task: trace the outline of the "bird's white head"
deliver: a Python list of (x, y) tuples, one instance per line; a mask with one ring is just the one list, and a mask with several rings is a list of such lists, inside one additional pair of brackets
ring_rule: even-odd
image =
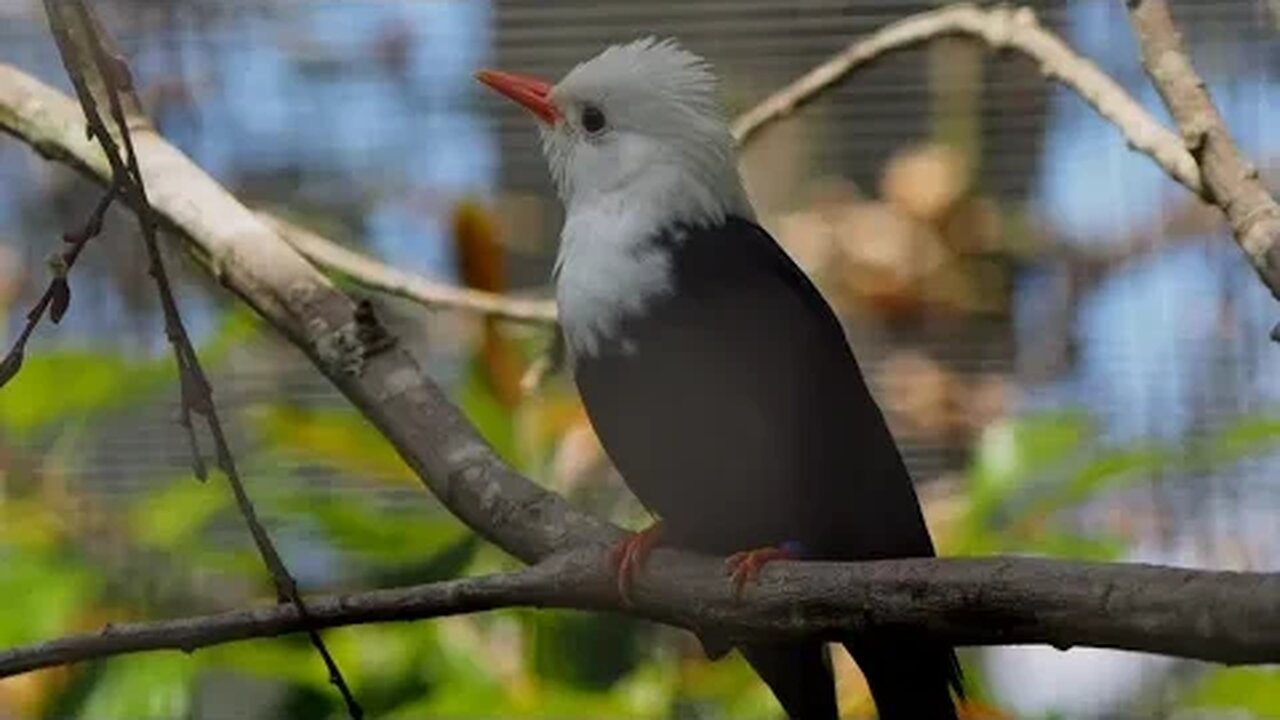
[(476, 75), (483, 82), (528, 108), (538, 120), (548, 164), (562, 200), (571, 211), (575, 205), (621, 192), (630, 193), (639, 190), (662, 193), (675, 187), (694, 192), (707, 215), (741, 211), (746, 203), (736, 168), (732, 138), (716, 99), (716, 81), (706, 60), (669, 40), (659, 41), (651, 37), (609, 48), (572, 69), (555, 86), (527, 76), (484, 70)]
[(544, 153), (567, 214), (557, 266), (557, 290), (562, 322), (572, 349), (591, 352), (626, 313), (642, 311), (647, 299), (670, 288), (669, 258), (644, 251), (645, 240), (669, 227), (714, 225), (732, 214), (750, 220), (755, 218), (738, 173), (732, 137), (716, 98), (716, 81), (707, 61), (670, 40), (659, 41), (651, 37), (609, 48), (572, 69), (555, 85), (525, 75), (489, 70), (477, 72), (477, 79), (528, 109), (538, 121)]

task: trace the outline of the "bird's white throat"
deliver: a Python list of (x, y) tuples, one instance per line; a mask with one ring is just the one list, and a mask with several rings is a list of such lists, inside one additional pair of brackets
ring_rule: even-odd
[(677, 243), (685, 241), (678, 228), (718, 225), (731, 215), (754, 220), (754, 213), (736, 181), (732, 193), (708, 186), (673, 164), (670, 168), (653, 166), (626, 187), (614, 192), (581, 196), (568, 200), (555, 273), (559, 319), (572, 357), (594, 356), (609, 342), (626, 352), (632, 349), (621, 332), (626, 318), (644, 313), (652, 302), (675, 289), (670, 246), (659, 246), (652, 241), (661, 236)]

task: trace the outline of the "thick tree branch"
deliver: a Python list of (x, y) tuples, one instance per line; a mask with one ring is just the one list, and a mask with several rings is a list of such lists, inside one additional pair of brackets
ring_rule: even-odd
[[(357, 313), (358, 306), (257, 216), (148, 126), (134, 131), (134, 140), (152, 205), (160, 219), (210, 272), (309, 356), (319, 369), (376, 425), (434, 494), (462, 520), (486, 538), (524, 561), (534, 562), (560, 550), (616, 540), (621, 532), (607, 523), (572, 509), (562, 498), (543, 489), (506, 466), (405, 350), (398, 348), (370, 313)], [(0, 64), (0, 127), (50, 158), (66, 163), (104, 183), (112, 172), (99, 147), (85, 139), (85, 124), (73, 100), (16, 69)]]
[(1041, 25), (1031, 9), (997, 6), (987, 9), (964, 3), (906, 17), (854, 42), (836, 55), (767, 98), (732, 123), (733, 134), (742, 145), (768, 124), (788, 116), (849, 75), (854, 70), (895, 51), (906, 49), (945, 36), (964, 36), (979, 40), (996, 50), (1015, 50), (1037, 62), (1043, 74), (1080, 94), (1100, 114), (1119, 129), (1132, 147), (1150, 156), (1173, 178), (1199, 195), (1203, 191), (1198, 165), (1177, 137), (1140, 106), (1119, 84)]
[(1229, 134), (1226, 124), (1211, 98), (1203, 80), (1194, 70), (1165, 0), (1129, 0), (1130, 15), (1140, 45), (1143, 65), (1172, 115), (1203, 174), (1204, 197), (1223, 211), (1236, 241), (1246, 253), (1256, 271), (1275, 297), (1280, 298), (1280, 207), (1260, 179), (1258, 169), (1243, 156)]
[[(588, 550), (557, 555), (524, 571), (396, 589), (308, 599), (310, 622), (322, 627), (424, 619), (513, 606), (623, 611), (686, 628), (707, 631), (729, 638), (782, 638), (816, 634), (826, 637), (898, 627), (924, 628), (938, 638), (959, 645), (1046, 643), (1062, 648), (1082, 645), (1152, 652), (1227, 663), (1266, 663), (1280, 661), (1280, 575), (1184, 570), (1151, 566), (1072, 562), (1024, 558), (922, 559), (864, 563), (772, 563), (739, 600), (718, 559), (660, 550), (633, 590), (633, 605), (622, 608), (614, 590), (614, 578), (601, 553)], [(66, 663), (148, 650), (192, 650), (217, 644), (298, 632), (305, 626), (294, 607), (280, 605), (185, 619), (108, 626), (101, 631), (0, 652), (0, 677)]]

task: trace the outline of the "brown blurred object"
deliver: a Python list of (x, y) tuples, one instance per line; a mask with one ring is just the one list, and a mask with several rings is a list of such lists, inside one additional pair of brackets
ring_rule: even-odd
[(830, 291), (831, 300), (843, 311), (861, 311), (893, 323), (914, 320), (938, 311), (955, 314), (1007, 314), (1011, 281), (1009, 266), (1001, 261), (1003, 228), (996, 202), (973, 194), (973, 168), (962, 153), (942, 145), (930, 143), (905, 147), (886, 164), (880, 183), (881, 200), (866, 199), (844, 180), (824, 180), (811, 192), (802, 210), (784, 215), (776, 221), (780, 241), (800, 264)]
[(958, 703), (958, 716), (960, 720), (1013, 720), (1015, 716), (994, 706), (988, 705), (976, 699), (966, 699)]
[[(8, 308), (19, 296), (23, 289), (25, 278), (23, 257), (11, 246), (6, 244), (0, 244), (0, 309)], [(3, 336), (3, 324), (0, 320), (0, 336)]]
[(838, 645), (830, 645), (832, 668), (836, 681), (837, 698), (841, 718), (875, 718), (874, 706), (865, 677), (844, 648)]
[(1012, 390), (1010, 380), (997, 375), (965, 376), (944, 367), (931, 357), (916, 351), (898, 351), (885, 358), (880, 370), (884, 390), (881, 395), (887, 411), (900, 422), (901, 432), (914, 438), (935, 441), (969, 442), (982, 428), (1008, 413)]
[(602, 446), (580, 404), (576, 404), (578, 411), (571, 422), (565, 426), (552, 460), (550, 476), (557, 490), (571, 497), (580, 489), (596, 480), (609, 470), (610, 464)]
[(917, 221), (936, 226), (942, 223), (946, 217), (971, 190), (972, 168), (962, 153), (950, 147), (936, 144), (923, 144), (902, 149), (886, 164), (880, 183), (880, 193), (885, 202)]
[(0, 680), (0, 717), (16, 720), (45, 717), (49, 709), (50, 700), (65, 692), (73, 677), (73, 672), (70, 666), (62, 666), (32, 672)]
[(917, 484), (916, 491), (931, 535), (938, 554), (944, 556), (952, 554), (958, 538), (967, 530), (972, 506), (969, 491), (970, 484), (964, 471), (955, 471), (942, 474), (926, 483)]
[[(468, 199), (457, 202), (452, 211), (452, 233), (455, 243), (459, 273), (464, 285), (471, 288), (498, 293), (507, 291), (505, 252), (499, 238), (499, 228), (496, 218), (478, 201)], [(521, 380), (524, 373), (524, 362), (518, 350), (493, 317), (486, 317), (479, 357), (494, 396), (508, 408), (516, 406), (522, 397)]]
[(837, 251), (834, 287), (840, 297), (889, 320), (902, 320), (920, 315), (929, 303), (929, 283), (953, 261), (937, 234), (883, 202), (866, 202), (847, 208), (834, 228)]

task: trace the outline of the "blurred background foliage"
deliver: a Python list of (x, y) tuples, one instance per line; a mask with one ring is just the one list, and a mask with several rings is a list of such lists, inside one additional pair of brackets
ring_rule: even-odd
[[(1075, 98), (1048, 86), (1035, 69), (950, 40), (882, 62), (764, 136), (743, 155), (743, 169), (763, 219), (836, 305), (915, 476), (937, 544), (944, 554), (1019, 553), (1244, 569), (1276, 569), (1280, 401), (1270, 329), (1275, 306), (1223, 236), (1218, 218), (1186, 198)], [(253, 205), (278, 209), (335, 239), (407, 269), (489, 291), (544, 294), (559, 219), (528, 123), (471, 88), (470, 71), (488, 63), (555, 76), (605, 43), (646, 31), (677, 35), (716, 62), (730, 111), (739, 111), (858, 34), (934, 3), (899, 0), (566, 1), (102, 0), (98, 3), (133, 64), (145, 99), (165, 134)], [(75, 301), (61, 327), (42, 327), (20, 375), (0, 395), (0, 646), (19, 645), (117, 622), (209, 612), (270, 601), (273, 592), (220, 476), (196, 482), (175, 420), (174, 378), (132, 223), (115, 211), (74, 277)], [(290, 566), (308, 593), (353, 591), (491, 572), (516, 565), (440, 509), (388, 444), (291, 349), (172, 251), (184, 311), (208, 366), (249, 488)], [(738, 658), (709, 664), (690, 635), (620, 617), (568, 612), (506, 611), (419, 624), (348, 628), (324, 634), (370, 717), (771, 717), (778, 708)], [(507, 460), (580, 506), (635, 527), (646, 520), (608, 464), (565, 376), (526, 396), (519, 379), (548, 344), (550, 334), (372, 297), (381, 315)], [(288, 638), (58, 668), (0, 681), (0, 718), (340, 718), (343, 711), (308, 643)], [(971, 717), (1280, 717), (1280, 673), (1086, 649), (996, 648), (965, 651)], [(1268, 174), (1274, 154), (1276, 7), (1263, 0), (1184, 0), (1174, 8), (1234, 130)], [(0, 335), (13, 329), (44, 282), (46, 244), (86, 214), (97, 196), (87, 184), (0, 136)], [(1084, 0), (1032, 3), (1049, 24), (1153, 108), (1119, 3)], [(0, 3), (0, 58), (66, 87), (37, 2)], [(849, 717), (867, 717), (871, 705), (853, 663), (836, 655), (839, 692)]]

